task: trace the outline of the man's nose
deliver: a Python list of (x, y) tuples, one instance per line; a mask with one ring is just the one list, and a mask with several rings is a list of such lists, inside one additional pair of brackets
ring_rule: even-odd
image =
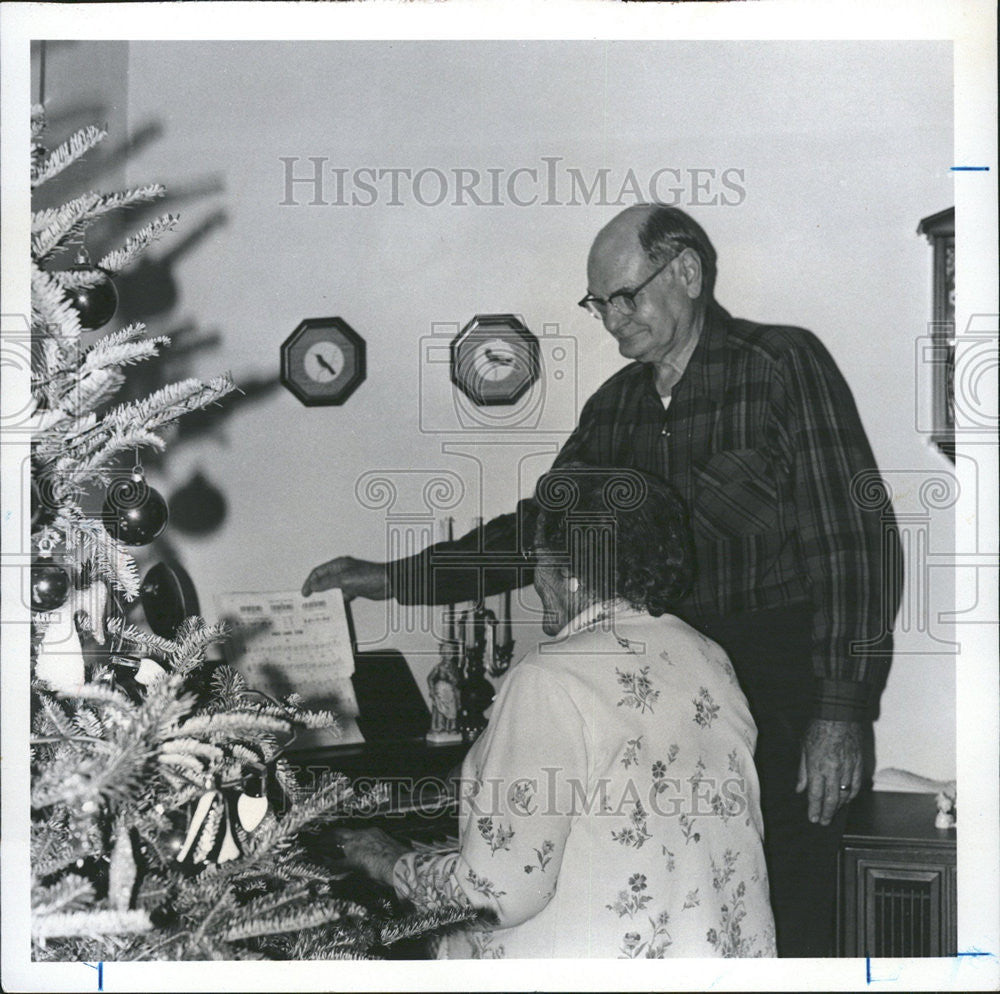
[(629, 315), (622, 313), (614, 307), (610, 305), (606, 307), (603, 317), (603, 323), (608, 332), (614, 335), (620, 329), (630, 321)]

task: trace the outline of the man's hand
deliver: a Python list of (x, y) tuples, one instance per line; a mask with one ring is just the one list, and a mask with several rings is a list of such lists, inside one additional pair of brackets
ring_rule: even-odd
[(383, 831), (375, 828), (361, 829), (338, 828), (331, 833), (337, 844), (343, 852), (342, 864), (345, 868), (361, 871), (376, 881), (389, 887), (393, 886), (394, 867), (397, 860), (409, 850)]
[(302, 588), (303, 597), (313, 593), (333, 588), (341, 588), (346, 602), (355, 597), (363, 597), (374, 600), (383, 600), (388, 598), (388, 572), (385, 564), (359, 560), (352, 557), (338, 557), (316, 567), (311, 571)]
[(810, 822), (828, 825), (839, 807), (851, 801), (860, 790), (862, 779), (862, 734), (860, 722), (816, 719), (808, 727), (803, 743), (796, 791), (801, 793), (808, 786), (808, 815)]

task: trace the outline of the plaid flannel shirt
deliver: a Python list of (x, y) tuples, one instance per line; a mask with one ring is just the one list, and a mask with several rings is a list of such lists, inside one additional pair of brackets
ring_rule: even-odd
[[(902, 562), (890, 504), (854, 496), (852, 481), (871, 492), (875, 462), (850, 391), (829, 353), (814, 335), (800, 328), (763, 325), (735, 319), (714, 302), (708, 309), (700, 340), (666, 410), (656, 391), (652, 367), (635, 361), (612, 375), (585, 404), (577, 426), (557, 456), (554, 467), (573, 461), (602, 466), (635, 468), (666, 479), (682, 493), (690, 508), (697, 566), (697, 581), (680, 614), (693, 623), (797, 603), (811, 604), (816, 717), (845, 720), (870, 718), (891, 657), (891, 626), (899, 605)], [(531, 545), (536, 510), (531, 499), (521, 501), (516, 512), (498, 517), (453, 543), (442, 543), (390, 566), (390, 587), (400, 603), (451, 603), (481, 597), (530, 582), (530, 570), (516, 567), (518, 549)]]

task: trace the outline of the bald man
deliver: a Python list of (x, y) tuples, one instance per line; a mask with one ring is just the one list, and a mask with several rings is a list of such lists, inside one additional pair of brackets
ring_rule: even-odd
[[(681, 209), (659, 205), (638, 205), (621, 212), (600, 231), (588, 255), (588, 291), (579, 303), (611, 333), (629, 364), (610, 377), (585, 404), (576, 428), (554, 462), (638, 468), (666, 479), (682, 492), (690, 508), (698, 575), (683, 616), (729, 653), (759, 729), (755, 759), (760, 777), (767, 860), (780, 956), (833, 956), (836, 862), (847, 806), (862, 786), (862, 743), (872, 720), (891, 654), (891, 626), (899, 605), (901, 556), (883, 552), (895, 538), (890, 508), (862, 507), (851, 495), (856, 475), (876, 467), (850, 391), (825, 347), (807, 330), (734, 319), (715, 301), (716, 253), (704, 230)], [(536, 506), (532, 499), (454, 543), (433, 546), (418, 556), (384, 565), (340, 556), (313, 569), (303, 587), (304, 594), (340, 585), (347, 597), (395, 598), (405, 603), (454, 603), (531, 582), (530, 571), (455, 569), (455, 552), (515, 551), (531, 531)], [(448, 568), (435, 561), (439, 552), (449, 552)]]

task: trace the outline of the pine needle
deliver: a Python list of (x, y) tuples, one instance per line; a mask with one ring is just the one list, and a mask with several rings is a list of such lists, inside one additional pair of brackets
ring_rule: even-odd
[(255, 917), (232, 925), (223, 932), (223, 938), (230, 941), (280, 933), (296, 932), (339, 921), (351, 913), (363, 915), (365, 910), (360, 906), (351, 902), (339, 900), (332, 900), (324, 902), (315, 902), (306, 907), (292, 909), (280, 908), (271, 914)]
[(144, 911), (83, 911), (62, 914), (36, 915), (32, 922), (32, 938), (38, 940), (71, 936), (101, 938), (126, 933), (147, 932), (153, 927), (148, 914)]
[(33, 221), (32, 256), (38, 262), (46, 261), (54, 252), (78, 241), (92, 222), (112, 211), (152, 201), (164, 195), (165, 190), (160, 184), (150, 184), (145, 186), (118, 193), (104, 194), (94, 192), (83, 195), (60, 207), (39, 214)]
[(92, 125), (79, 130), (47, 156), (40, 166), (32, 170), (31, 186), (36, 187), (55, 176), (84, 155), (107, 137), (107, 131)]
[(176, 227), (180, 216), (168, 214), (156, 219), (129, 237), (121, 248), (106, 255), (98, 263), (99, 267), (115, 274), (131, 265), (146, 249), (163, 235)]
[(94, 900), (94, 888), (90, 881), (76, 874), (68, 873), (51, 886), (38, 888), (32, 896), (32, 912), (37, 915), (46, 915), (66, 911), (77, 910)]

